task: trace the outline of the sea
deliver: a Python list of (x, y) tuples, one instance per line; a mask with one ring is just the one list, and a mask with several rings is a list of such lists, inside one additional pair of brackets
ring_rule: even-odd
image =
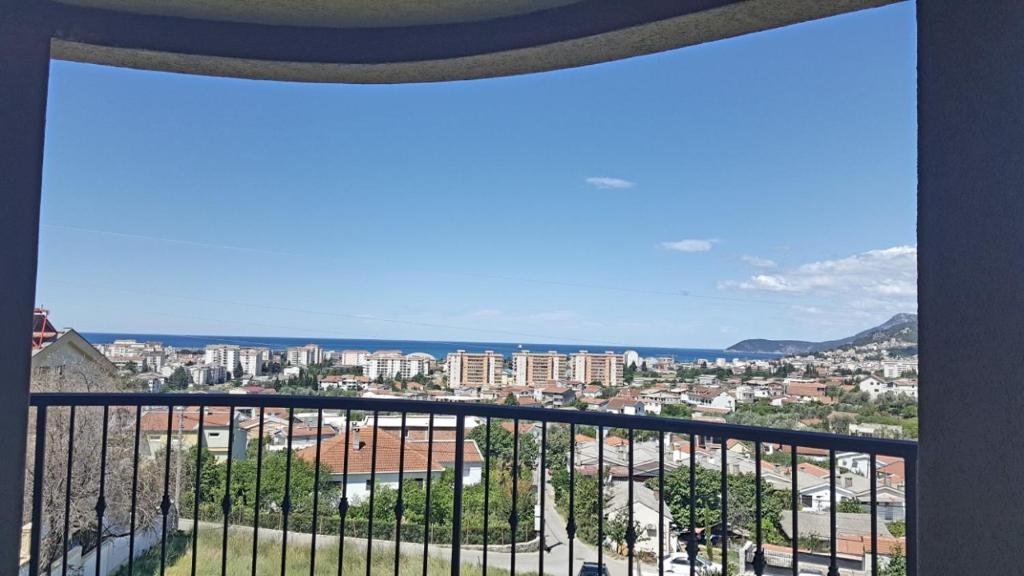
[(80, 334), (92, 344), (107, 344), (119, 339), (133, 339), (140, 342), (155, 341), (178, 349), (201, 350), (211, 344), (231, 344), (246, 347), (266, 347), (276, 351), (282, 351), (289, 347), (314, 343), (327, 350), (337, 351), (350, 349), (374, 351), (385, 350), (399, 350), (406, 354), (415, 352), (426, 353), (441, 361), (451, 352), (462, 350), (469, 352), (493, 351), (509, 357), (515, 352), (527, 350), (535, 352), (555, 351), (567, 354), (581, 351), (600, 352), (610, 351), (621, 353), (627, 350), (634, 350), (642, 357), (671, 357), (678, 362), (687, 362), (702, 359), (713, 360), (717, 358), (754, 360), (779, 358), (778, 354), (748, 353), (711, 349), (636, 346), (529, 343), (441, 341), (284, 337), (156, 334), (104, 333), (84, 332)]

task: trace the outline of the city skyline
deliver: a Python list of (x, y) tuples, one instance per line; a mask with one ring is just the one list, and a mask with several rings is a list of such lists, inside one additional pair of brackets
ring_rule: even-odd
[(52, 66), (37, 300), (79, 331), (482, 341), (590, 342), (669, 347), (723, 347), (745, 338), (830, 339), (868, 328), (899, 312), (916, 312), (914, 60), (912, 5), (898, 5), (676, 52), (566, 71), (472, 83), (396, 86), (321, 86), (192, 77), (54, 62)]

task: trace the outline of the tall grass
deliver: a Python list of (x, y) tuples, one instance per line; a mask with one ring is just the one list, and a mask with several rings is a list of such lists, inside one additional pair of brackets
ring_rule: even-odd
[[(251, 532), (242, 530), (229, 532), (225, 575), (232, 576), (252, 576), (252, 537)], [(220, 576), (222, 559), (221, 544), (221, 530), (200, 528), (196, 564), (196, 576)], [(181, 532), (168, 537), (167, 576), (190, 576), (192, 563), (191, 534)], [(261, 538), (257, 552), (256, 576), (281, 576), (281, 546), (279, 541)], [(311, 549), (308, 544), (288, 544), (285, 575), (310, 576)], [(317, 547), (314, 576), (337, 576), (339, 551), (335, 541)], [(347, 576), (366, 576), (366, 548), (346, 543), (342, 575)], [(370, 566), (372, 575), (394, 575), (394, 552), (386, 545), (379, 548), (375, 545)], [(134, 576), (158, 576), (160, 548), (158, 544), (135, 562)], [(403, 551), (399, 564), (399, 576), (422, 576), (422, 561), (421, 548), (407, 554)], [(429, 576), (451, 576), (451, 564), (446, 560), (432, 557), (428, 559), (427, 572)], [(459, 574), (466, 576), (481, 576), (480, 566), (464, 564)], [(487, 575), (508, 576), (508, 571), (490, 568)], [(114, 576), (128, 576), (126, 566)]]

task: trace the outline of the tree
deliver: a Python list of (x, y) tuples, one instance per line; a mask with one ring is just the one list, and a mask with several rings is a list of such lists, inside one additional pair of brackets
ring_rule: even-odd
[[(62, 407), (51, 408), (47, 413), (45, 464), (43, 471), (42, 515), (49, 520), (42, 531), (41, 558), (43, 566), (60, 557), (65, 547), (63, 524), (67, 519), (69, 540), (81, 542), (85, 547), (92, 547), (102, 539), (122, 535), (128, 528), (133, 492), (136, 498), (136, 528), (150, 528), (159, 513), (163, 459), (138, 459), (138, 480), (133, 486), (135, 410), (127, 407), (80, 407), (74, 415), (74, 449), (72, 453), (70, 481), (68, 485), (68, 448), (72, 422), (70, 409)], [(91, 361), (71, 361), (56, 369), (38, 368), (33, 371), (31, 385), (32, 392), (94, 392), (129, 391), (132, 385)], [(25, 510), (31, 509), (34, 474), (34, 453), (30, 451), (27, 456)], [(105, 471), (104, 499), (106, 504), (102, 529), (97, 523), (96, 503), (99, 498), (99, 470)], [(30, 415), (28, 440), (31, 447), (34, 443), (34, 413)], [(106, 469), (101, 468), (104, 429), (107, 436)], [(65, 519), (64, 506), (69, 503), (69, 513)], [(70, 493), (70, 502), (65, 501), (66, 493)]]
[[(628, 517), (628, 512), (624, 509), (619, 511), (606, 523), (605, 532), (606, 537), (617, 545), (618, 551), (621, 551), (627, 544), (627, 539), (629, 526)], [(647, 540), (646, 531), (641, 530), (641, 525), (638, 521), (634, 520), (633, 526), (635, 534), (637, 535), (637, 542)]]
[(903, 553), (902, 548), (897, 545), (893, 550), (889, 561), (881, 571), (881, 576), (906, 576), (907, 572), (906, 559)]
[(837, 505), (837, 512), (844, 513), (861, 513), (864, 511), (861, 505), (858, 501), (850, 499), (842, 499)]
[(243, 368), (240, 361), (236, 361), (236, 363), (232, 375), (233, 379), (241, 379), (244, 374)]
[(172, 389), (185, 389), (189, 386), (190, 378), (189, 373), (182, 367), (178, 366), (168, 378), (167, 381), (168, 386)]
[(504, 404), (510, 406), (514, 406), (518, 405), (518, 401), (513, 393), (509, 393), (504, 400)]
[(691, 418), (692, 413), (688, 404), (666, 404), (661, 406), (661, 416), (687, 419)]
[[(498, 420), (493, 420), (490, 425), (490, 450), (487, 449), (487, 426), (478, 426), (471, 431), (468, 438), (475, 441), (489, 464), (494, 463), (505, 469), (510, 469), (513, 458), (514, 434), (505, 429)], [(519, 438), (519, 459), (520, 467), (527, 470), (531, 470), (535, 468), (539, 454), (536, 442), (532, 435), (520, 433)]]
[[(721, 499), (721, 477), (719, 471), (698, 467), (695, 471), (694, 497), (691, 502), (689, 487), (689, 467), (681, 466), (665, 476), (665, 499), (678, 525), (687, 526), (691, 505), (694, 509), (698, 527), (710, 527), (720, 522)], [(754, 533), (757, 523), (756, 512), (756, 480), (754, 474), (735, 474), (727, 476), (729, 498), (728, 515), (729, 526), (740, 527)], [(787, 501), (787, 493), (776, 489), (762, 479), (762, 509), (761, 526), (767, 542), (782, 542), (779, 524), (781, 513)], [(656, 484), (651, 484), (651, 488), (656, 490)]]
[(138, 371), (138, 366), (134, 361), (130, 361), (125, 364), (125, 368), (128, 372), (132, 374), (136, 374)]

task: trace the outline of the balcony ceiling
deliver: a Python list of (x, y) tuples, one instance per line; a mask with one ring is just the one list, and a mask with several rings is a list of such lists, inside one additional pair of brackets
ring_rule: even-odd
[(505, 76), (580, 66), (683, 47), (887, 4), (896, 0), (305, 0), (55, 0), (38, 8), (40, 20), (53, 29), (55, 58), (137, 68), (245, 78), (319, 82), (381, 83), (441, 81)]
[(475, 22), (518, 15), (574, 3), (582, 0), (301, 0), (59, 0), (65, 4), (143, 14), (211, 20), (273, 25), (346, 28), (357, 27), (397, 27)]

